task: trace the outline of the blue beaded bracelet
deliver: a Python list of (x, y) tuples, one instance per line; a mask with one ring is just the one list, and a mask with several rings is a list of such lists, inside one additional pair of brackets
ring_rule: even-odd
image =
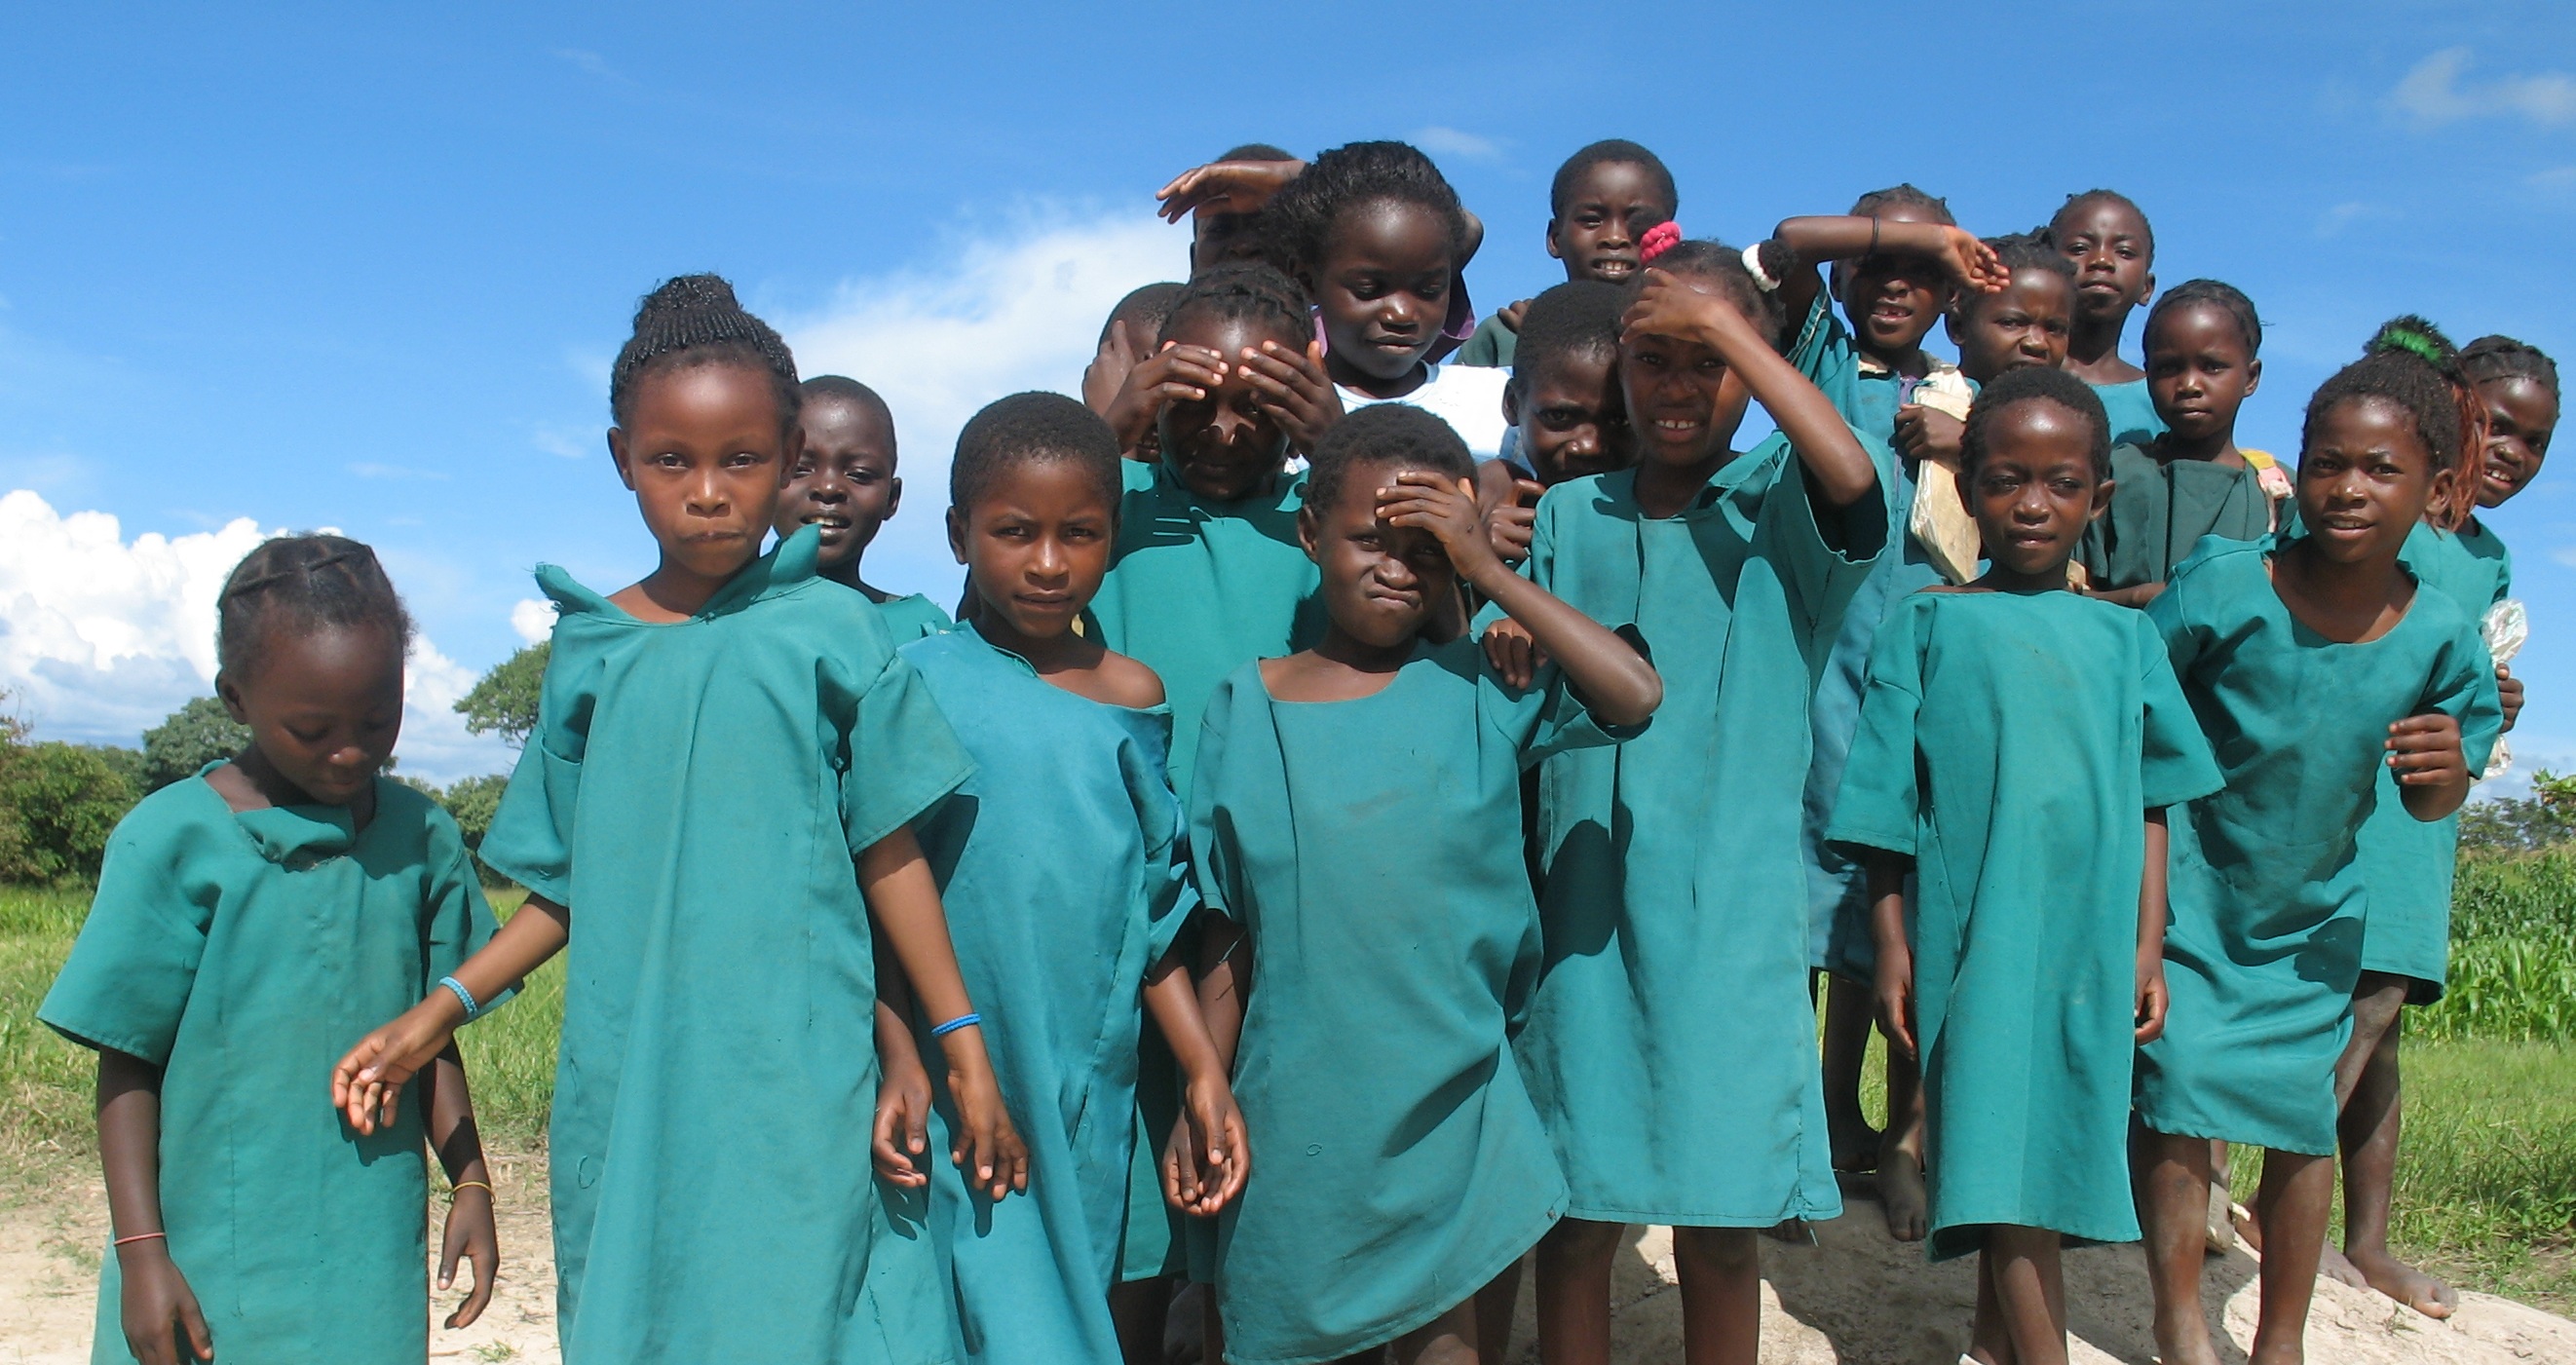
[(481, 1014), (481, 1006), (469, 990), (453, 976), (441, 977), (438, 984), (453, 993), (465, 1010), (466, 1019), (469, 1023)]
[(971, 1012), (934, 1026), (931, 1031), (932, 1037), (937, 1038), (966, 1027), (981, 1024), (981, 1014)]

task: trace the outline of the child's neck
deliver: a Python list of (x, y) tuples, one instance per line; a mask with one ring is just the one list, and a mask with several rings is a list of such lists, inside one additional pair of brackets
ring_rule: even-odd
[(1635, 496), (1641, 510), (1650, 518), (1663, 519), (1677, 515), (1692, 504), (1732, 452), (1722, 445), (1710, 453), (1686, 465), (1679, 465), (1650, 461), (1639, 464), (1635, 486)]
[(2302, 537), (2273, 553), (2269, 568), (2275, 592), (2296, 620), (2330, 641), (2343, 644), (2364, 643), (2380, 638), (2400, 620), (2415, 591), (2414, 581), (2394, 556), (2341, 564), (2317, 552), (2313, 542)]
[[(206, 779), (236, 814), (258, 809), (324, 805), (282, 774), (255, 744), (241, 752), (231, 762), (207, 774)], [(377, 804), (374, 783), (370, 783), (347, 806), (355, 828), (363, 830), (371, 823)]]
[(2128, 311), (2123, 309), (2117, 316), (2098, 320), (2077, 317), (2071, 325), (2064, 368), (2089, 384), (2104, 385), (2130, 382), (2144, 377), (2144, 371), (2119, 357), (2118, 348)]
[(867, 584), (860, 578), (860, 560), (855, 557), (845, 564), (819, 569), (819, 576), (857, 591), (874, 603), (881, 604), (893, 600), (894, 595)]
[(1044, 636), (1025, 634), (1014, 627), (1004, 615), (987, 600), (973, 622), (973, 627), (987, 642), (1028, 662), (1041, 678), (1056, 681), (1052, 675), (1095, 668), (1107, 653), (1100, 641), (1067, 630)]
[(1920, 347), (1919, 341), (1894, 349), (1877, 348), (1860, 343), (1855, 347), (1862, 355), (1893, 373), (1906, 378), (1921, 379), (1930, 373), (1933, 359)]
[(2198, 440), (2186, 439), (2168, 430), (2156, 438), (2153, 452), (2160, 462), (2193, 461), (2215, 463), (2243, 469), (2248, 463), (2234, 441), (2232, 427), (2215, 436)]
[(692, 570), (665, 555), (653, 573), (634, 585), (612, 596), (611, 601), (636, 619), (657, 623), (674, 623), (692, 618), (751, 561), (721, 576), (711, 577)]
[(1968, 586), (1998, 592), (2024, 595), (2067, 590), (2069, 586), (2068, 560), (2061, 559), (2028, 573), (2018, 572), (1999, 561), (1988, 560), (1988, 571)]

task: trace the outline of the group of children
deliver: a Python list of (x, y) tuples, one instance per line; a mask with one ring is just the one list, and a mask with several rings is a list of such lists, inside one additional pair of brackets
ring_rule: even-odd
[[(2148, 222), (2119, 194), (2078, 194), (2039, 233), (1981, 240), (1911, 185), (1782, 225), (1750, 250), (1681, 237), (1673, 177), (1634, 142), (1587, 146), (1554, 179), (1546, 244), (1569, 281), (1478, 322), (1463, 282), (1484, 230), (1419, 150), (1381, 141), (1300, 159), (1250, 145), (1165, 186), (1166, 215), (1193, 222), (1190, 277), (1122, 300), (1075, 399), (1030, 392), (991, 403), (958, 436), (945, 527), (967, 581), (956, 615), (864, 582), (860, 556), (901, 502), (893, 415), (863, 384), (800, 376), (784, 343), (712, 275), (674, 278), (646, 298), (611, 374), (609, 452), (660, 552), (650, 576), (609, 596), (540, 568), (559, 613), (539, 718), (479, 856), (530, 894), (497, 930), (452, 822), (390, 778), (409, 621), (371, 551), (333, 536), (264, 544), (222, 590), (218, 689), (252, 746), (142, 803), (116, 833), (90, 918), (40, 1017), (100, 1055), (100, 1138), (112, 1215), (96, 1359), (419, 1360), (425, 1355), (425, 1141), (452, 1189), (440, 1283), (467, 1259), (479, 1314), (496, 1270), (491, 1200), (454, 1035), (559, 952), (568, 978), (549, 1152), (561, 1340), (568, 1361), (1159, 1362), (1175, 1285), (1210, 1285), (1206, 1356), (1253, 1365), (1499, 1361), (1532, 1251), (1542, 1360), (1607, 1361), (1612, 1270), (1625, 1224), (1670, 1224), (1693, 1365), (1756, 1357), (1761, 1234), (1841, 1212), (1837, 1171), (1874, 1169), (1891, 1229), (1981, 1261), (1969, 1359), (2065, 1361), (2061, 1244), (2146, 1238), (2162, 1358), (2215, 1361), (2198, 1292), (2216, 1145), (2263, 1145), (2261, 1362), (2295, 1361), (2344, 1151), (2348, 1274), (2434, 1313), (2448, 1291), (2387, 1254), (2400, 1006), (2439, 995), (2455, 812), (2521, 697), (2480, 633), (2508, 589), (2503, 545), (2478, 518), (2536, 475), (2558, 416), (2555, 368), (2531, 347), (2398, 321), (2310, 399), (2295, 471), (2234, 443), (2235, 412), (2261, 376), (2253, 303), (2212, 279), (2155, 294)], [(1861, 1118), (1858, 1077), (1873, 1018), (1890, 1043), (1886, 1132)], [(2141, 369), (2117, 352), (2126, 317), (2153, 296)], [(1734, 448), (1751, 402), (1778, 433)]]

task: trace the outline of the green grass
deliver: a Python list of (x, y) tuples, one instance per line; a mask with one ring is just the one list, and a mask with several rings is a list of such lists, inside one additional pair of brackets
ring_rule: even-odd
[(2408, 1025), (2419, 1038), (2576, 1041), (2576, 849), (2561, 846), (2559, 850), (2522, 856), (2472, 856), (2461, 859), (2454, 896), (2453, 953), (2445, 997), (2435, 1006), (2415, 1012)]

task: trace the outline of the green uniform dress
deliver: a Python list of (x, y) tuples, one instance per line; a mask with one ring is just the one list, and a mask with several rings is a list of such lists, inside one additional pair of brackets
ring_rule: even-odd
[(1641, 513), (1632, 470), (1589, 477), (1550, 490), (1537, 513), (1528, 577), (1598, 621), (1633, 622), (1650, 647), (1665, 693), (1651, 731), (1623, 747), (1562, 753), (1541, 770), (1537, 844), (1543, 872), (1544, 966), (1517, 1054), (1571, 1187), (1570, 1215), (1591, 1220), (1763, 1228), (1790, 1217), (1833, 1218), (1841, 1208), (1824, 1124), (1817, 1038), (1809, 992), (1808, 886), (1799, 837), (1811, 691), (1848, 602), (1887, 534), (1878, 492), (1830, 517), (1830, 543), (1788, 443), (1777, 436), (1724, 466), (1686, 511), (1660, 520)]
[[(965, 1174), (947, 1162), (953, 1111), (942, 1067), (932, 1071), (937, 1094), (929, 1151), (934, 1226), (953, 1259), (956, 1300), (969, 1359), (1003, 1365), (1087, 1365), (1119, 1358), (1110, 1307), (1127, 1210), (1142, 982), (1196, 902), (1179, 856), (1183, 818), (1166, 776), (1169, 708), (1131, 709), (1094, 701), (1044, 682), (1021, 657), (991, 646), (971, 624), (901, 648), (977, 763), (975, 775), (916, 825), (941, 888), (952, 941), (1005, 1102), (1031, 1157), (1027, 1192), (996, 1202), (973, 1191)], [(927, 1020), (915, 1021), (925, 1059), (939, 1055)]]
[[(1089, 609), (1105, 647), (1144, 662), (1161, 677), (1172, 714), (1171, 781), (1186, 808), (1203, 707), (1222, 679), (1250, 660), (1293, 653), (1320, 638), (1323, 624), (1318, 572), (1299, 544), (1296, 528), (1305, 475), (1282, 475), (1276, 492), (1221, 504), (1199, 498), (1162, 462), (1125, 461), (1120, 525), (1110, 568)], [(1157, 1031), (1145, 1029), (1134, 1162), (1130, 1177), (1130, 1220), (1121, 1278), (1132, 1280), (1181, 1273), (1184, 1257), (1181, 1217), (1164, 1203), (1155, 1161), (1177, 1113), (1178, 1089), (1172, 1060)]]
[[(427, 1355), (423, 1083), (409, 1086), (393, 1125), (363, 1137), (326, 1103), (330, 1069), (356, 1040), (417, 1002), (493, 933), (492, 918), (453, 820), (417, 790), (379, 777), (375, 817), (359, 832), (344, 807), (306, 806), (236, 811), (200, 776), (148, 795), (115, 828), (87, 921), (37, 1017), (78, 1044), (125, 1053), (162, 1069), (159, 1194), (169, 1253), (200, 1302), (219, 1360), (254, 1365), (349, 1362), (353, 1365), (418, 1365)], [(104, 1248), (92, 1361), (128, 1363), (117, 1256)]]
[(2155, 627), (2142, 613), (2066, 592), (1918, 592), (1883, 624), (1830, 838), (1914, 859), (1917, 891), (1913, 928), (1917, 1025), (1926, 1096), (1932, 1260), (1978, 1250), (1984, 1224), (2041, 1227), (2100, 1242), (2139, 1237), (2127, 1176), (2127, 1133), (2132, 1091), (2132, 1007), (2146, 812), (2213, 793), (2222, 781)]
[(972, 767), (914, 670), (896, 656), (881, 615), (864, 597), (815, 576), (816, 533), (805, 529), (741, 572), (686, 622), (644, 623), (549, 565), (536, 578), (559, 609), (538, 718), (480, 853), (487, 863), (573, 914), (550, 1149), (561, 1346), (570, 1365), (746, 1360), (917, 1364), (954, 1357), (954, 1316), (933, 1246), (917, 1222), (896, 1227), (865, 1151), (877, 1097), (872, 936), (852, 860), (965, 781)]
[(1518, 334), (1497, 315), (1485, 317), (1468, 339), (1450, 359), (1451, 363), (1472, 367), (1513, 369)]
[(2121, 445), (2113, 448), (2111, 464), (2115, 484), (2109, 509), (2088, 528), (2078, 554), (2096, 589), (2118, 589), (2166, 581), (2207, 535), (2249, 543), (2274, 531), (2278, 520), (2277, 505), (2261, 485), (2259, 471), (2251, 465), (2233, 467), (2206, 460), (2158, 460), (2151, 446)]
[(2167, 430), (2167, 426), (2156, 412), (2145, 378), (2119, 383), (2090, 385), (2104, 405), (2113, 444), (2145, 445)]
[[(2449, 929), (2459, 821), (2457, 813), (2433, 822), (2416, 821), (2401, 807), (2392, 771), (2381, 766), (2376, 803), (2359, 836), (2362, 876), (2368, 891), (2362, 969), (2409, 978), (2409, 1004), (2431, 1004), (2443, 995), (2449, 954)], [(2421, 525), (2410, 533), (2404, 554), (2423, 584), (2450, 598), (2474, 622), (2481, 622), (2489, 609), (2510, 594), (2511, 562), (2503, 541), (2481, 523), (2460, 536)]]
[(1519, 772), (1555, 750), (1614, 743), (1639, 731), (1599, 727), (1549, 670), (1530, 690), (1510, 690), (1490, 672), (1474, 639), (1423, 647), (1375, 695), (1334, 703), (1275, 702), (1252, 663), (1227, 678), (1206, 706), (1190, 837), (1205, 899), (1249, 934), (1253, 975), (1233, 1084), (1256, 1150), (1252, 1177), (1220, 1220), (1218, 1278), (1229, 1359), (1239, 1365), (1295, 1365), (1339, 1359), (1393, 1340), (1467, 1298), (1531, 1247), (1565, 1208), (1565, 1185), (1511, 1054), (1508, 1034), (1537, 968), (1539, 923), (1520, 842)]
[(2492, 666), (2473, 625), (2445, 593), (2418, 590), (2403, 617), (2376, 641), (2331, 643), (2295, 621), (2271, 585), (2266, 564), (2280, 539), (2253, 544), (2213, 540), (2180, 567), (2148, 609), (2228, 785), (2171, 819), (2170, 925), (2164, 946), (2171, 1003), (2164, 1035), (2140, 1051), (2137, 1109), (2147, 1127), (2169, 1135), (2216, 1138), (2316, 1156), (2336, 1151), (2334, 1068), (2351, 1032), (2350, 997), (2361, 968), (2365, 891), (2355, 838), (2372, 807), (2389, 724), (2435, 710), (2457, 717), (2470, 770), (2483, 766), (2501, 724)]
[(912, 640), (941, 633), (950, 629), (954, 623), (946, 612), (924, 595), (914, 594), (889, 599), (876, 605), (892, 639), (898, 646)]

